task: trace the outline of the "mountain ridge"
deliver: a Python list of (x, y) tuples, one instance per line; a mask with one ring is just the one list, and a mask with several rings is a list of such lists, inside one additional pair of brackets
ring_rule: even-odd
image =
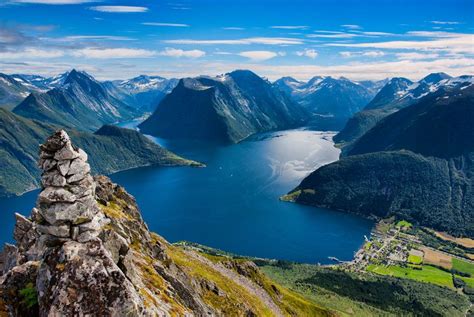
[(218, 77), (209, 77), (205, 76), (181, 79), (173, 91), (164, 98), (154, 113), (138, 127), (145, 133), (170, 138), (196, 138), (229, 142), (238, 142), (255, 133), (299, 126), (304, 123), (306, 112), (278, 91), (269, 83), (250, 71), (240, 70)]

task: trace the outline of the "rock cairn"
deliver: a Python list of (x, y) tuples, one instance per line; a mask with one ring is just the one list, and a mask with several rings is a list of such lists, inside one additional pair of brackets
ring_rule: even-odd
[(95, 198), (95, 183), (90, 173), (90, 167), (87, 161), (87, 154), (81, 149), (74, 147), (67, 133), (63, 130), (58, 130), (40, 147), (40, 159), (38, 164), (42, 171), (42, 190), (38, 198), (36, 210), (33, 210), (32, 218), (36, 223), (36, 229), (44, 243), (48, 245), (55, 245), (71, 240), (83, 243), (93, 240), (99, 235), (101, 227), (106, 224), (106, 219), (97, 205)]

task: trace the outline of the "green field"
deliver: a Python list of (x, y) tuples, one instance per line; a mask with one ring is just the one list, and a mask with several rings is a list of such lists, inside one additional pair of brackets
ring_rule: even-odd
[(408, 258), (408, 262), (414, 264), (421, 264), (423, 259), (422, 258), (422, 257), (414, 255), (409, 255)]
[(460, 272), (466, 273), (471, 275), (471, 277), (474, 277), (474, 264), (472, 264), (468, 262), (460, 260), (456, 258), (453, 258), (452, 261), (452, 268)]
[(405, 278), (428, 283), (454, 288), (452, 277), (451, 273), (446, 272), (442, 270), (431, 266), (425, 265), (419, 269), (406, 268), (398, 266), (368, 265), (367, 271), (382, 275), (387, 275), (401, 278)]
[(407, 228), (407, 229), (413, 226), (412, 225), (410, 222), (403, 220), (402, 220), (400, 221), (396, 224), (397, 229), (398, 228)]

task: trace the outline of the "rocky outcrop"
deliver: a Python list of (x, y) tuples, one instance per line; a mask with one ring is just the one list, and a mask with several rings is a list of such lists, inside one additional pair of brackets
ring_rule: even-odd
[[(21, 295), (21, 291), (31, 285), (35, 285), (40, 316), (67, 316), (97, 314), (102, 316), (122, 314), (127, 311), (133, 315), (153, 315), (159, 312), (155, 309), (144, 307), (140, 296), (130, 281), (118, 266), (104, 242), (98, 237), (110, 221), (100, 209), (95, 198), (96, 184), (91, 175), (86, 153), (72, 145), (69, 136), (62, 130), (52, 135), (41, 147), (39, 165), (42, 170), (42, 189), (37, 201), (37, 207), (33, 209), (30, 220), (18, 214), (14, 235), (17, 242), (16, 251), (12, 247), (7, 249), (4, 266), (6, 273), (3, 278), (2, 286), (10, 291), (4, 293), (10, 296)], [(19, 315), (18, 308), (15, 304), (7, 306), (11, 315)], [(7, 296), (4, 300), (8, 303), (15, 303)]]
[[(7, 245), (0, 255), (0, 315), (19, 316), (172, 316), (281, 315), (299, 308), (285, 306), (284, 298), (272, 288), (254, 280), (256, 267), (249, 264), (232, 264), (232, 259), (226, 266), (214, 262), (192, 250), (184, 250), (167, 242), (159, 236), (149, 231), (141, 216), (134, 198), (121, 187), (113, 183), (105, 176), (91, 177), (87, 154), (73, 145), (65, 131), (58, 131), (41, 146), (39, 166), (42, 170), (42, 190), (38, 197), (37, 204), (28, 218), (17, 214), (14, 235), (17, 245)], [(325, 310), (312, 305), (310, 309), (326, 314)], [(310, 304), (302, 301), (303, 308)], [(295, 295), (287, 292), (294, 299)]]

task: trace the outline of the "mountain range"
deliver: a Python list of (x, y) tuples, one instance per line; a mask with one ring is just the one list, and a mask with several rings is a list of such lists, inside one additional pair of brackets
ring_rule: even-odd
[(461, 79), (447, 79), (447, 83), (434, 92), (418, 99), (413, 104), (387, 116), (355, 141), (340, 160), (316, 170), (303, 180), (300, 185), (284, 198), (298, 202), (358, 213), (367, 216), (385, 217), (396, 215), (420, 224), (457, 235), (474, 236), (474, 124), (474, 85)]
[(130, 120), (140, 115), (136, 109), (115, 98), (105, 89), (103, 84), (97, 81), (86, 73), (73, 70), (52, 82), (57, 86), (46, 92), (33, 92), (23, 101), (13, 109), (13, 112), (24, 117), (54, 124), (69, 128), (74, 128), (87, 131), (95, 131), (104, 124), (108, 124), (120, 121)]
[(309, 123), (316, 128), (323, 129), (339, 130), (353, 114), (359, 111), (370, 102), (384, 81), (377, 82), (367, 81), (361, 83), (349, 80), (343, 77), (338, 78), (315, 76), (307, 82), (299, 81), (291, 77), (284, 77), (274, 82), (275, 86), (311, 113), (313, 122)]
[(378, 122), (387, 116), (399, 110), (415, 103), (420, 99), (434, 92), (443, 87), (461, 87), (473, 83), (473, 76), (462, 76), (454, 78), (444, 73), (434, 73), (425, 77), (417, 82), (413, 82), (405, 78), (392, 78), (366, 106), (363, 110), (357, 113), (348, 121), (346, 125), (334, 138), (334, 142), (349, 144), (369, 130)]
[(170, 93), (178, 83), (178, 79), (173, 78), (169, 79), (158, 76), (150, 76), (143, 75), (127, 80), (114, 82), (116, 87), (120, 88), (129, 94), (133, 98), (132, 103), (139, 105), (139, 108), (144, 112), (153, 112), (159, 104), (166, 94)]
[(98, 81), (84, 71), (72, 70), (52, 77), (44, 77), (37, 75), (16, 74), (10, 75), (0, 74), (0, 106), (10, 110), (16, 108), (14, 112), (29, 118), (38, 119), (51, 123), (84, 130), (92, 131), (98, 129), (101, 125), (135, 118), (147, 113), (153, 112), (163, 97), (175, 87), (178, 81), (177, 79), (167, 79), (162, 77), (142, 75), (128, 80), (104, 81)]
[(174, 90), (164, 98), (154, 113), (139, 126), (143, 133), (169, 138), (187, 138), (213, 140), (228, 142), (238, 142), (253, 134), (261, 132), (302, 126), (308, 117), (308, 112), (301, 107), (267, 81), (250, 71), (244, 70), (239, 70), (217, 77), (201, 77), (181, 79)]

